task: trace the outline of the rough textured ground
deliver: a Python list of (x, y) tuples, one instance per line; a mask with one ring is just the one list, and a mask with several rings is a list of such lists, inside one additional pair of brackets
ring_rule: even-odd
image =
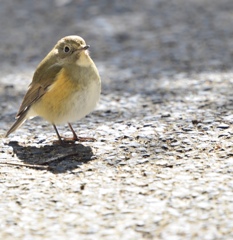
[[(103, 90), (101, 100), (96, 111), (74, 125), (80, 136), (93, 136), (98, 140), (93, 143), (78, 143), (74, 145), (60, 146), (52, 144), (56, 137), (51, 125), (40, 119), (30, 120), (16, 132), (7, 138), (0, 138), (0, 214), (0, 239), (7, 239), (190, 239), (233, 239), (233, 88), (233, 0), (185, 0), (165, 1), (161, 0), (109, 1), (54, 0), (54, 1), (9, 0), (0, 2), (0, 58), (1, 62), (0, 91), (0, 135), (4, 134), (11, 124), (37, 64), (61, 37), (72, 34), (82, 35), (91, 47), (91, 53), (101, 73), (103, 84)], [(66, 136), (70, 135), (68, 128), (60, 125), (59, 130)]]

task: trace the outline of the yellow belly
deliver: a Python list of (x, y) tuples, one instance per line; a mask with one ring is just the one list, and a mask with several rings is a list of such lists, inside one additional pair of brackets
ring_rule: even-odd
[(70, 111), (71, 106), (69, 105), (69, 101), (75, 93), (76, 93), (81, 89), (79, 85), (73, 81), (69, 81), (69, 76), (64, 69), (62, 69), (57, 76), (55, 82), (50, 86), (48, 91), (44, 94), (38, 102), (33, 105), (33, 110), (36, 114), (37, 115), (52, 123), (54, 123), (59, 122), (59, 118), (63, 117), (66, 113)]

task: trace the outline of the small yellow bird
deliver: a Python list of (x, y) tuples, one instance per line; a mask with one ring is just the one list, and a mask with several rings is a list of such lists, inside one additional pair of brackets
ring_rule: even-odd
[(58, 124), (68, 123), (73, 135), (72, 141), (93, 141), (93, 138), (81, 138), (77, 136), (70, 123), (84, 117), (94, 109), (100, 97), (101, 87), (101, 80), (97, 69), (93, 61), (89, 55), (88, 49), (90, 46), (85, 43), (84, 39), (78, 36), (67, 36), (58, 41), (54, 47), (40, 63), (37, 68), (34, 74), (33, 79), (24, 98), (16, 117), (16, 121), (6, 134), (5, 138), (19, 127), (28, 119), (38, 116), (42, 117), (53, 125), (60, 143), (64, 142), (55, 126)]

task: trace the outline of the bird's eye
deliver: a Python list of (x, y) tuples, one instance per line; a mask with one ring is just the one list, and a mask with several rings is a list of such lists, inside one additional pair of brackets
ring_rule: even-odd
[(70, 48), (67, 46), (64, 47), (64, 52), (67, 53), (70, 51)]

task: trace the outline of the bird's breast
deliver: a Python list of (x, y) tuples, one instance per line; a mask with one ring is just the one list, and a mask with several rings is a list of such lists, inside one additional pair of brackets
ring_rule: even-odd
[(38, 102), (33, 105), (33, 111), (39, 116), (52, 123), (57, 124), (62, 124), (68, 122), (72, 122), (82, 118), (92, 111), (95, 107), (99, 99), (101, 87), (99, 78), (97, 76), (92, 79), (84, 79), (76, 80), (69, 78), (72, 76), (64, 69), (62, 69), (57, 76), (53, 84), (49, 87), (47, 91)]

